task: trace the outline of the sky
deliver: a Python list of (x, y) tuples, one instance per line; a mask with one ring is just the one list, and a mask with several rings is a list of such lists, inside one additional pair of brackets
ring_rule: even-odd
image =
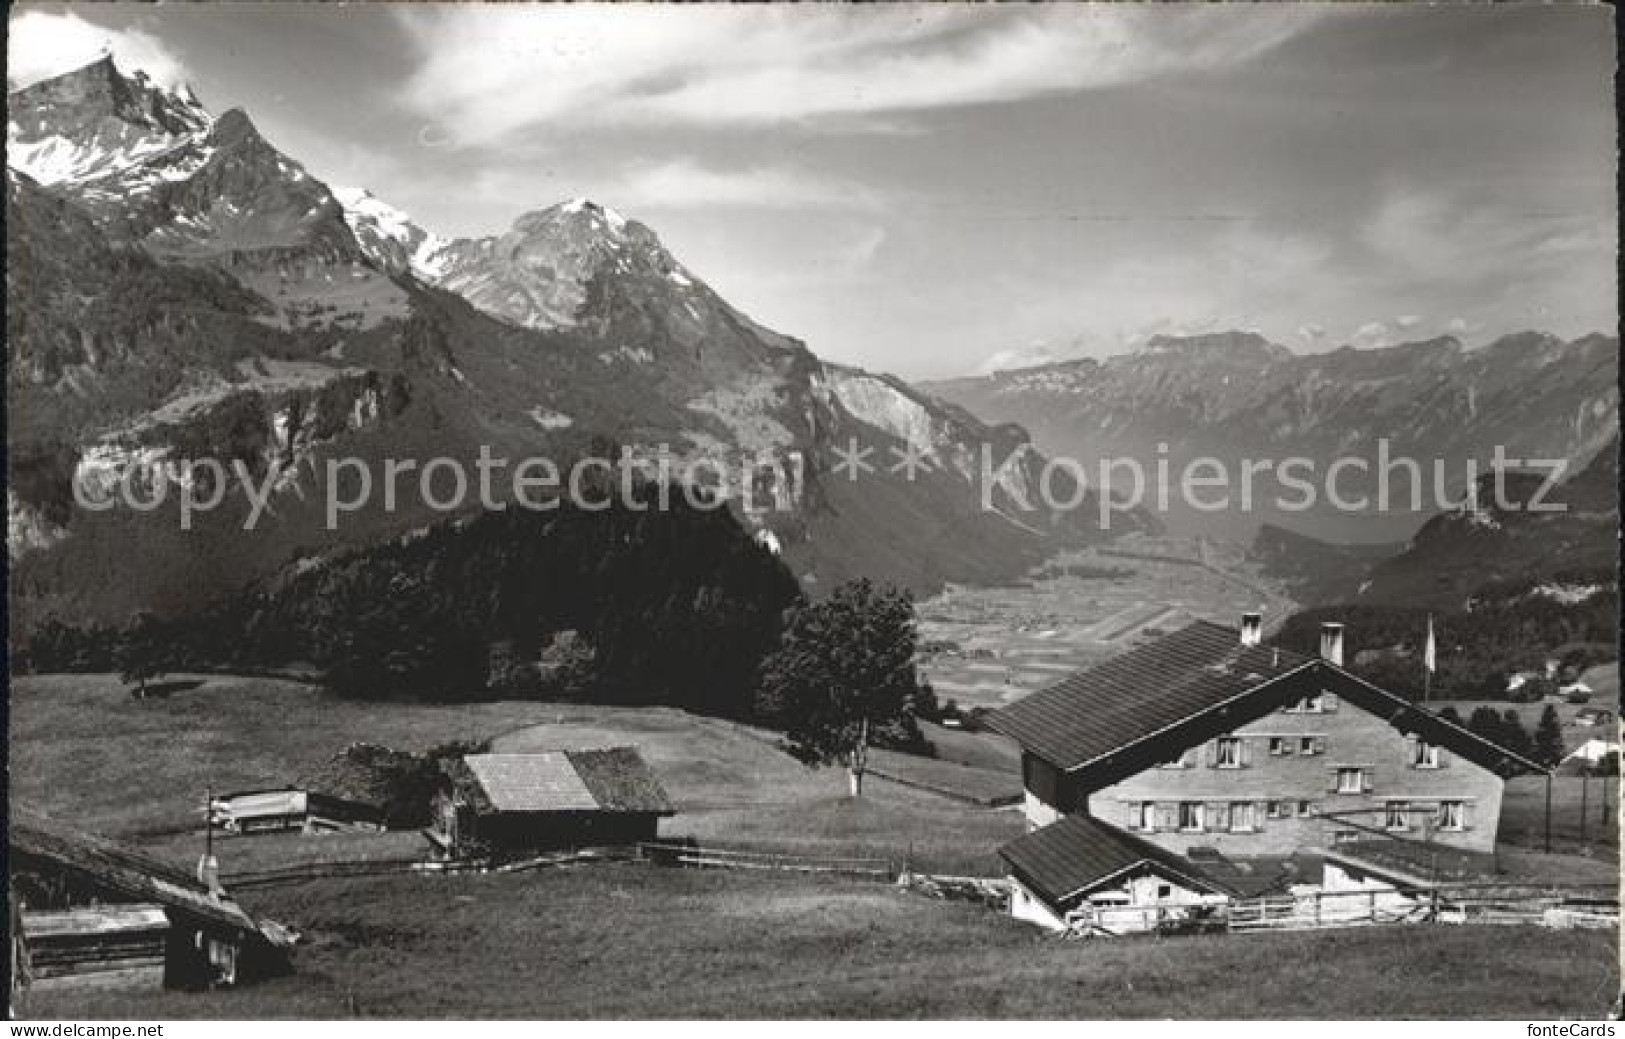
[(168, 83), (188, 82), (215, 113), (242, 106), (270, 141), (331, 183), (366, 187), (442, 236), (497, 234), (523, 212), (586, 195), (651, 226), (680, 260), (738, 308), (829, 358), (915, 378), (964, 374), (1067, 356), (1120, 354), (1154, 335), (1250, 328), (1298, 351), (1377, 346), (1451, 333), (1471, 346), (1529, 327), (1570, 337), (1617, 327), (1612, 11), (1596, 6), (1317, 5), (642, 5), (104, 4), (13, 7), (8, 74), (13, 88), (93, 60), (102, 49)]

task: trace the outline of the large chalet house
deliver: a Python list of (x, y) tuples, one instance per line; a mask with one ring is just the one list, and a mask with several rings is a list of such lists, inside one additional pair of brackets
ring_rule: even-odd
[(1248, 613), (1240, 630), (1201, 621), (1079, 673), (989, 716), (988, 725), (1021, 745), (1028, 834), (1000, 851), (1011, 873), (1014, 912), (1055, 925), (1086, 897), (1137, 900), (1143, 894), (1179, 901), (1211, 893), (1204, 871), (1191, 859), (1271, 859), (1389, 837), (1425, 841), (1473, 853), (1494, 848), (1505, 778), (1545, 769), (1343, 669), (1343, 626), (1324, 624), (1318, 658), (1262, 645), (1261, 615)]

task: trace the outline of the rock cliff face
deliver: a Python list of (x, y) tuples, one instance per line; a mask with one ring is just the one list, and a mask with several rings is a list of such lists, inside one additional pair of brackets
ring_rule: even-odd
[[(343, 458), (378, 469), (387, 459), (473, 463), (481, 450), (514, 461), (541, 454), (563, 462), (603, 448), (676, 460), (677, 470), (727, 496), (739, 520), (782, 549), (785, 559), (814, 589), (856, 574), (928, 588), (945, 579), (1006, 580), (1060, 546), (1099, 537), (1092, 508), (1046, 510), (1035, 484), (1042, 462), (1019, 427), (992, 426), (884, 376), (825, 364), (797, 341), (752, 322), (671, 255), (651, 228), (583, 198), (524, 213), (501, 235), (445, 241), (362, 189), (331, 188), (263, 138), (241, 110), (213, 117), (190, 91), (169, 93), (105, 61), (12, 94), (8, 132), (9, 368), (7, 388), (14, 466), (28, 469), (7, 509), (23, 610), (81, 610), (112, 617), (139, 606), (180, 607), (291, 563), (416, 527), (443, 514), (416, 495), (363, 507), (336, 531), (324, 522), (325, 464)], [(72, 505), (73, 478), (103, 489), (162, 465), (202, 459), (241, 463), (258, 481), (271, 474), (272, 497), (250, 537), (238, 496), (182, 539), (169, 512), (88, 514)], [(839, 466), (851, 449), (867, 449), (871, 469), (853, 482)], [(924, 465), (896, 468), (912, 448)]]

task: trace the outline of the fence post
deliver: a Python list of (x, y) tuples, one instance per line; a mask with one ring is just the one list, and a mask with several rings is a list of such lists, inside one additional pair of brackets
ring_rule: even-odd
[(1545, 818), (1544, 851), (1549, 854), (1551, 850), (1551, 823), (1552, 801), (1552, 776), (1549, 771), (1546, 776), (1545, 791)]

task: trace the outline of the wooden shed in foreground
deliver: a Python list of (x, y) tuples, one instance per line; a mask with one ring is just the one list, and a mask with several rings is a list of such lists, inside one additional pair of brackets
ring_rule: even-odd
[(470, 756), (445, 763), (446, 780), (435, 800), (432, 825), (425, 833), (444, 858), (513, 857), (522, 854), (573, 848), (619, 846), (657, 839), (659, 819), (676, 813), (657, 777), (633, 747)]
[(293, 935), (278, 924), (255, 919), (219, 888), (129, 846), (81, 830), (37, 811), (14, 805), (9, 828), (10, 888), (18, 934), (14, 947), (16, 973), (26, 984), (163, 984), (175, 988), (232, 983), (285, 970)]

